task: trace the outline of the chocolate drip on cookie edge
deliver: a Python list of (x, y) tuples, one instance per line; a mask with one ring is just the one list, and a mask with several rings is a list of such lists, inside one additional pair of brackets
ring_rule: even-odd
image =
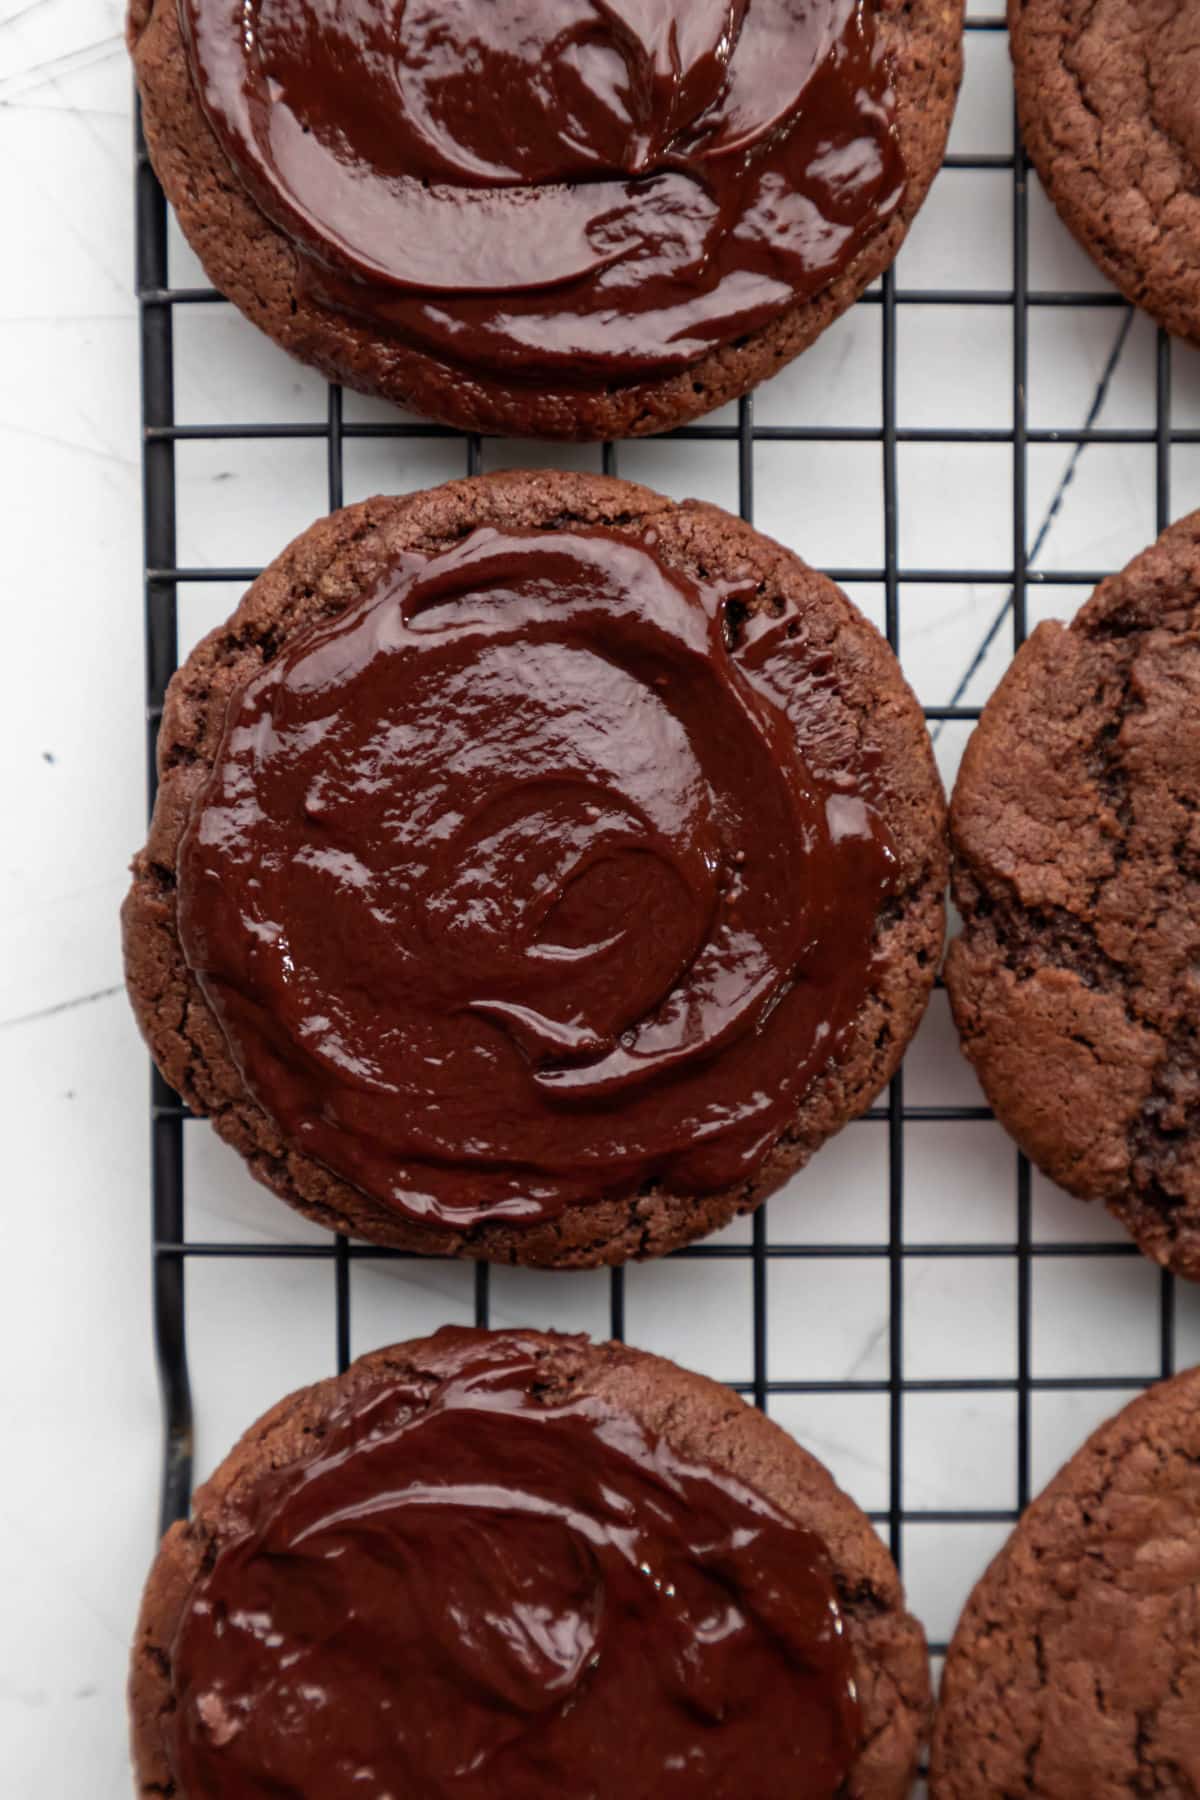
[(542, 1393), (534, 1344), (445, 1330), (437, 1376), (404, 1375), (370, 1400), (347, 1400), (330, 1419), (314, 1458), (266, 1480), (250, 1502), (245, 1525), (195, 1583), (170, 1652), (175, 1704), (165, 1723), (171, 1768), (183, 1794), (254, 1800), (285, 1791), (333, 1800), (415, 1793), (476, 1799), (567, 1794), (826, 1800), (842, 1793), (862, 1736), (854, 1666), (828, 1555), (820, 1539), (728, 1473), (686, 1458), (600, 1398)]
[(790, 608), (752, 613), (726, 588), (699, 585), (658, 559), (649, 543), (600, 530), (544, 533), (482, 529), (439, 556), (405, 553), (347, 613), (298, 637), (230, 701), (221, 753), (195, 804), (179, 858), (180, 942), (251, 1092), (295, 1145), (413, 1221), (461, 1230), (488, 1219), (524, 1226), (647, 1180), (681, 1193), (715, 1192), (751, 1177), (844, 1037), (877, 977), (876, 926), (897, 862), (876, 805), (876, 770), (838, 704), (834, 668), (793, 635)]
[(896, 130), (893, 82), (876, 34), (872, 0), (685, 0), (414, 0), (395, 8), (370, 0), (178, 0), (197, 95), (231, 167), (261, 210), (296, 246), (302, 291), (322, 304), (383, 329), (450, 363), (515, 379), (562, 378), (580, 385), (626, 384), (680, 371), (826, 288), (900, 206), (907, 181)]

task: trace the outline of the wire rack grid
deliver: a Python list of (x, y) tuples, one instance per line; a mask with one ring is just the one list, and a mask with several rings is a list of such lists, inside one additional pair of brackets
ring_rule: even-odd
[[(1135, 1368), (1038, 1373), (1033, 1354), (1034, 1274), (1044, 1259), (1069, 1256), (1088, 1272), (1109, 1259), (1137, 1258), (1133, 1245), (1098, 1231), (1045, 1241), (1033, 1230), (1033, 1175), (1025, 1159), (1011, 1151), (1015, 1230), (987, 1241), (906, 1232), (906, 1136), (917, 1127), (986, 1121), (984, 1105), (957, 1098), (913, 1104), (902, 1071), (866, 1118), (884, 1138), (885, 1229), (847, 1241), (775, 1241), (763, 1207), (737, 1242), (724, 1237), (675, 1253), (695, 1280), (701, 1265), (743, 1266), (750, 1307), (747, 1378), (729, 1384), (786, 1419), (787, 1401), (822, 1396), (839, 1410), (872, 1395), (881, 1479), (869, 1508), (900, 1562), (912, 1527), (936, 1528), (932, 1543), (956, 1525), (982, 1529), (984, 1552), (1008, 1529), (1036, 1485), (1030, 1411), (1043, 1395), (1095, 1392), (1112, 1411), (1130, 1392), (1173, 1370), (1176, 1356), (1176, 1297), (1171, 1277), (1155, 1275), (1153, 1351)], [(754, 519), (756, 452), (774, 442), (823, 446), (852, 441), (877, 448), (882, 470), (882, 559), (878, 566), (829, 568), (843, 584), (879, 584), (886, 635), (900, 649), (903, 593), (912, 585), (967, 584), (990, 595), (984, 635), (947, 703), (925, 708), (935, 731), (956, 723), (964, 732), (979, 715), (963, 698), (987, 654), (1008, 635), (1016, 648), (1026, 635), (1028, 596), (1039, 583), (1085, 591), (1107, 570), (1032, 568), (1085, 447), (1092, 445), (1140, 446), (1154, 457), (1154, 508), (1158, 529), (1170, 519), (1171, 458), (1176, 446), (1200, 443), (1200, 430), (1171, 427), (1172, 347), (1160, 332), (1153, 351), (1154, 422), (1110, 430), (1099, 424), (1106, 387), (1128, 335), (1129, 308), (1108, 290), (1034, 288), (1029, 279), (1029, 191), (1025, 162), (1015, 130), (1012, 152), (949, 156), (946, 167), (1011, 180), (1010, 277), (999, 288), (904, 287), (891, 271), (858, 304), (880, 310), (880, 415), (879, 426), (756, 423), (754, 397), (742, 399), (731, 422), (701, 422), (670, 435), (673, 441), (735, 447), (739, 510)], [(485, 456), (482, 441), (416, 421), (346, 417), (341, 389), (328, 387), (324, 420), (185, 424), (176, 421), (174, 327), (180, 312), (223, 302), (210, 288), (170, 285), (167, 210), (139, 133), (137, 151), (137, 280), (141, 319), (145, 545), (146, 730), (151, 803), (154, 785), (154, 747), (166, 687), (178, 659), (180, 589), (189, 583), (248, 583), (255, 567), (181, 565), (177, 557), (176, 452), (191, 440), (317, 439), (324, 446), (328, 506), (342, 505), (344, 451), (356, 438), (459, 443), (465, 472), (479, 472)], [(193, 1472), (193, 1417), (188, 1358), (188, 1273), (203, 1261), (303, 1259), (327, 1266), (334, 1293), (329, 1365), (344, 1368), (351, 1356), (353, 1272), (360, 1266), (405, 1260), (400, 1254), (339, 1238), (189, 1237), (185, 1228), (185, 1137), (197, 1129), (179, 1099), (155, 1073), (151, 1098), (154, 1328), (164, 1403), (162, 1527), (187, 1513)], [(997, 568), (908, 567), (900, 558), (898, 451), (906, 444), (1001, 445), (1011, 458), (1011, 553)], [(927, 308), (1004, 308), (1011, 318), (1011, 420), (999, 427), (898, 425), (898, 316), (915, 304)], [(975, 1407), (991, 1396), (1004, 1398), (1008, 1502), (917, 1506), (906, 1486), (906, 1413), (932, 1396)], [(809, 1296), (836, 1265), (870, 1264), (886, 1293), (877, 1359), (827, 1377), (799, 1358), (780, 1359), (771, 1322), (798, 1291), (777, 1289), (772, 1272), (784, 1264), (807, 1267)], [(906, 1308), (913, 1309), (908, 1270), (958, 1258), (1006, 1294), (1016, 1346), (1011, 1367), (1001, 1374), (975, 1373), (961, 1345), (947, 1340), (939, 1372), (906, 1367)], [(1029, 425), (1030, 321), (1040, 310), (1111, 308), (1119, 329), (1097, 390), (1078, 430), (1036, 429)], [(1031, 535), (1029, 449), (1062, 445), (1066, 461), (1054, 498)], [(619, 1268), (607, 1274), (606, 1328), (618, 1339), (626, 1336), (628, 1274)], [(471, 1305), (477, 1323), (490, 1323), (495, 1276), (483, 1264), (474, 1266)], [(1004, 33), (1002, 19), (969, 19), (967, 44)], [(602, 467), (614, 475), (628, 459), (624, 446), (606, 444)], [(944, 1625), (934, 1622), (933, 1649), (944, 1649)], [(408, 1335), (400, 1307), (390, 1336)], [(964, 1199), (969, 1199), (970, 1167), (963, 1164)]]

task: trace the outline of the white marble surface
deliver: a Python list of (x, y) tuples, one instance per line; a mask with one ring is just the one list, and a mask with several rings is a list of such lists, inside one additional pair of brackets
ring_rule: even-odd
[[(6, 1158), (0, 1317), (4, 1356), (0, 1521), (0, 1789), (14, 1800), (105, 1800), (128, 1793), (122, 1702), (126, 1645), (154, 1530), (159, 1427), (149, 1328), (146, 1063), (122, 999), (115, 913), (143, 816), (137, 356), (132, 270), (130, 86), (116, 0), (0, 0), (0, 309), (0, 471), (6, 563), (0, 762), (4, 775), (0, 1067)], [(249, 1419), (287, 1387), (329, 1371), (334, 1306), (328, 1270), (308, 1263), (211, 1265), (191, 1269), (189, 1332), (202, 1474)], [(322, 444), (313, 442), (185, 445), (179, 452), (180, 561), (203, 565), (258, 563), (325, 507)], [(768, 1357), (771, 1376), (872, 1380), (887, 1374), (886, 1263), (846, 1256), (770, 1264)], [(1034, 1266), (1034, 1372), (1150, 1376), (1157, 1366), (1156, 1274), (1137, 1260), (1086, 1261), (1066, 1255)], [(921, 444), (900, 447), (900, 556), (907, 567), (997, 568), (1011, 555), (1011, 449)], [(822, 564), (863, 567), (882, 557), (877, 446), (761, 445), (755, 471), (759, 523)], [(1004, 308), (903, 308), (899, 321), (899, 424), (1009, 426), (1012, 322)], [(966, 1256), (906, 1261), (903, 1351), (907, 1375), (1011, 1377), (1015, 1369), (1015, 1262)], [(1008, 1509), (1016, 1497), (1013, 1394), (911, 1395), (904, 1413), (904, 1505), (916, 1510)], [(1014, 1235), (1013, 1150), (991, 1122), (908, 1127), (905, 1229), (910, 1242), (1006, 1241)], [(179, 420), (323, 417), (322, 388), (221, 305), (177, 317)], [(636, 1268), (627, 1276), (630, 1337), (732, 1381), (751, 1374), (749, 1266), (733, 1262)], [(1092, 446), (1080, 454), (1037, 559), (1045, 570), (1105, 569), (1155, 534), (1152, 446)], [(899, 261), (901, 286), (1004, 287), (1010, 279), (1011, 179), (1007, 173), (945, 172)], [(771, 1242), (871, 1245), (886, 1237), (886, 1132), (869, 1121), (853, 1126), (769, 1208)], [(879, 424), (879, 308), (861, 307), (758, 397), (760, 422)], [(1081, 426), (1124, 321), (1121, 311), (1051, 311), (1031, 315), (1028, 406), (1034, 428)], [(905, 588), (901, 656), (925, 702), (949, 700), (1004, 593), (970, 582)], [(777, 1395), (771, 1410), (816, 1449), (867, 1508), (888, 1503), (887, 1398)], [(469, 1271), (357, 1264), (354, 1273), (354, 1350), (471, 1314)], [(201, 1237), (305, 1234), (198, 1125), (187, 1132), (188, 1231)], [(1003, 1525), (910, 1523), (902, 1541), (910, 1595), (934, 1637), (943, 1637)], [(493, 1279), (493, 1317), (606, 1329), (606, 1280), (499, 1272)], [(1002, 36), (974, 36), (954, 150), (1005, 153), (1011, 145), (1008, 73)], [(668, 489), (737, 503), (733, 448), (643, 444), (622, 453), (622, 469)], [(423, 484), (463, 468), (460, 447), (357, 441), (346, 446), (346, 496)], [(907, 1062), (907, 1099), (917, 1105), (979, 1099), (938, 997)], [(1039, 1393), (1032, 1404), (1033, 1478), (1040, 1483), (1119, 1394)], [(1154, 331), (1133, 322), (1097, 424), (1149, 428), (1154, 420)], [(1031, 204), (1032, 285), (1103, 288), (1035, 191)], [(1035, 1182), (1035, 1238), (1068, 1242), (1117, 1236), (1103, 1219)], [(1031, 540), (1072, 462), (1069, 447), (1029, 449)], [(237, 598), (227, 587), (192, 585), (181, 594), (182, 651)], [(1200, 358), (1178, 349), (1173, 360), (1175, 422), (1200, 424)], [(1200, 503), (1200, 452), (1172, 452), (1172, 515)], [(1200, 1358), (1200, 1305), (1194, 1292), (1179, 1297), (1178, 1359)], [(1005, 664), (1011, 638), (1002, 630), (966, 695), (983, 699)], [(1071, 609), (1079, 588), (1032, 589), (1030, 617)], [(544, 458), (537, 446), (487, 446), (486, 464)], [(938, 736), (943, 767), (951, 776), (966, 733), (953, 725)], [(868, 583), (856, 597), (878, 618), (882, 593)], [(348, 398), (347, 417), (384, 416), (373, 404)], [(190, 280), (187, 250), (176, 245), (173, 278)], [(550, 459), (595, 465), (590, 449)]]

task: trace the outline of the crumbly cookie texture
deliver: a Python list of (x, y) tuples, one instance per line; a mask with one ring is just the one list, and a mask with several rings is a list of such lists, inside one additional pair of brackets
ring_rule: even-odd
[[(523, 1331), (515, 1334), (540, 1357), (539, 1392), (546, 1403), (594, 1394), (632, 1417), (683, 1455), (696, 1458), (745, 1481), (825, 1541), (855, 1655), (864, 1737), (846, 1800), (903, 1800), (910, 1790), (931, 1707), (924, 1632), (907, 1611), (896, 1568), (866, 1516), (839, 1490), (826, 1469), (777, 1426), (718, 1384), (625, 1346)], [(129, 1694), (137, 1793), (162, 1800), (193, 1800), (174, 1784), (164, 1748), (162, 1722), (172, 1705), (171, 1648), (192, 1584), (224, 1544), (240, 1534), (255, 1486), (272, 1471), (302, 1468), (319, 1447), (327, 1419), (337, 1403), (369, 1399), (397, 1379), (436, 1382), (445, 1350), (436, 1337), (374, 1352), (355, 1363), (344, 1375), (294, 1393), (252, 1426), (195, 1498), (192, 1519), (174, 1526), (164, 1540), (146, 1586), (133, 1649)]]
[(946, 980), (961, 1038), (1000, 1120), (1049, 1177), (1082, 1198), (1104, 1200), (1149, 1256), (1183, 1274), (1200, 1279), (1200, 662), (1200, 512), (1179, 522), (1090, 598), (1070, 626), (1042, 624), (1023, 647), (986, 709), (964, 757), (952, 800), (953, 890), (964, 924), (947, 957)]
[(1026, 147), (1059, 214), (1097, 264), (1125, 295), (1174, 333), (1200, 343), (1200, 16), (1193, 0), (1009, 0), (1008, 17), (1021, 127)]
[(931, 1763), (930, 1800), (1122, 1800), (1133, 1795), (1194, 1800), (1200, 1785), (1200, 1370), (1154, 1386), (1095, 1434), (1032, 1505), (975, 1590), (955, 1631), (942, 1681)]
[[(159, 790), (148, 842), (133, 862), (133, 883), (123, 911), (127, 985), (139, 1023), (165, 1079), (241, 1154), (257, 1177), (297, 1208), (330, 1229), (419, 1252), (564, 1267), (584, 1267), (659, 1254), (715, 1229), (758, 1204), (838, 1129), (868, 1106), (893, 1073), (927, 1003), (944, 939), (945, 804), (922, 714), (886, 643), (831, 582), (735, 518), (701, 503), (676, 504), (643, 488), (599, 476), (518, 471), (453, 483), (403, 499), (373, 499), (321, 520), (294, 542), (254, 584), (229, 622), (202, 641), (170, 684), (158, 743)], [(565, 528), (583, 524), (641, 533), (652, 524), (659, 557), (703, 578), (756, 581), (762, 608), (785, 596), (800, 607), (800, 628), (813, 652), (838, 668), (846, 731), (869, 738), (878, 755), (889, 827), (898, 859), (896, 886), (878, 925), (883, 970), (850, 1028), (842, 1053), (812, 1084), (793, 1121), (752, 1178), (732, 1190), (698, 1196), (671, 1195), (654, 1186), (569, 1207), (554, 1220), (526, 1227), (486, 1222), (459, 1234), (414, 1224), (342, 1181), (288, 1143), (248, 1093), (180, 947), (176, 919), (176, 857), (193, 798), (207, 777), (220, 742), (227, 701), (291, 634), (354, 603), (401, 548), (443, 549), (479, 526)]]
[(474, 376), (318, 305), (300, 287), (293, 245), (261, 213), (234, 174), (209, 127), (195, 90), (182, 40), (176, 0), (131, 0), (126, 29), (141, 97), (143, 125), (153, 164), (185, 234), (215, 286), (282, 347), (331, 378), (467, 430), (577, 440), (615, 438), (668, 430), (749, 391), (810, 344), (893, 261), (942, 161), (961, 75), (963, 0), (877, 0), (878, 31), (891, 60), (897, 96), (897, 126), (909, 179), (901, 206), (827, 288), (746, 337), (712, 351), (692, 367), (663, 379), (608, 389), (534, 387)]

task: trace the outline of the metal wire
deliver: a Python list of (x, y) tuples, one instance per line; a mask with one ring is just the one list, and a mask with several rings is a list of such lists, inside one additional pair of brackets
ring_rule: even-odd
[[(1016, 1230), (1013, 1242), (905, 1241), (905, 1127), (914, 1123), (988, 1120), (992, 1113), (981, 1105), (906, 1105), (902, 1072), (866, 1117), (887, 1131), (887, 1241), (813, 1245), (770, 1242), (766, 1206), (754, 1214), (750, 1244), (702, 1243), (674, 1253), (680, 1259), (750, 1262), (753, 1315), (751, 1380), (732, 1385), (762, 1407), (775, 1395), (887, 1395), (888, 1503), (875, 1517), (900, 1562), (906, 1524), (1002, 1524), (1014, 1519), (1031, 1494), (1031, 1401), (1038, 1393), (1112, 1391), (1114, 1396), (1146, 1386), (1147, 1373), (1035, 1376), (1032, 1353), (1032, 1274), (1041, 1259), (1137, 1257), (1131, 1242), (1035, 1242), (1032, 1227), (1032, 1177), (1027, 1160), (1015, 1154)], [(669, 434), (674, 440), (737, 444), (739, 511), (752, 521), (755, 446), (779, 441), (878, 443), (882, 460), (883, 560), (881, 567), (828, 569), (835, 580), (881, 584), (887, 637), (900, 652), (904, 585), (969, 583), (1007, 590), (995, 627), (1010, 618), (1013, 649), (1025, 639), (1027, 591), (1040, 583), (1090, 588), (1109, 571), (1032, 569), (1027, 510), (1028, 446), (1153, 445), (1158, 527), (1169, 522), (1171, 447), (1200, 442), (1200, 431), (1171, 427), (1171, 343), (1158, 333), (1154, 429), (1110, 430), (1093, 426), (1102, 393), (1080, 431), (1032, 429), (1027, 424), (1029, 314), (1039, 308), (1122, 309), (1117, 293), (1033, 291), (1029, 285), (1026, 163), (1015, 128), (1013, 156), (949, 157), (952, 169), (1011, 171), (1013, 188), (1012, 285), (1001, 290), (899, 289), (892, 271), (858, 303), (882, 308), (880, 427), (756, 426), (752, 397), (740, 401), (736, 424), (699, 423)], [(181, 582), (251, 582), (257, 568), (189, 568), (176, 562), (175, 445), (195, 440), (322, 439), (327, 443), (328, 506), (343, 504), (343, 447), (348, 439), (460, 440), (468, 474), (482, 468), (481, 440), (432, 424), (347, 422), (339, 387), (329, 387), (325, 423), (238, 422), (185, 426), (174, 418), (172, 325), (175, 308), (222, 302), (212, 289), (169, 286), (166, 204), (148, 162), (139, 126), (137, 153), (137, 280), (141, 319), (143, 431), (147, 754), (151, 805), (154, 797), (154, 743), (177, 647), (176, 596)], [(330, 1262), (335, 1296), (334, 1361), (341, 1370), (351, 1357), (351, 1271), (357, 1262), (415, 1261), (408, 1254), (335, 1238), (326, 1243), (190, 1241), (185, 1236), (183, 1138), (191, 1114), (155, 1072), (151, 1092), (154, 1329), (164, 1411), (161, 1523), (186, 1515), (192, 1478), (192, 1417), (186, 1342), (186, 1272), (189, 1262), (210, 1259), (298, 1259)], [(920, 306), (1004, 306), (1013, 318), (1012, 425), (1007, 429), (904, 429), (897, 425), (897, 319), (901, 308)], [(915, 443), (1012, 446), (1013, 501), (1010, 567), (986, 570), (904, 568), (899, 557), (898, 446)], [(818, 1380), (771, 1369), (768, 1348), (768, 1274), (773, 1262), (790, 1260), (871, 1259), (886, 1265), (889, 1301), (886, 1374), (874, 1379)], [(904, 1366), (904, 1272), (914, 1260), (941, 1258), (1016, 1262), (1016, 1368), (1013, 1377), (909, 1377)], [(1015, 1393), (1016, 1476), (1013, 1508), (916, 1510), (904, 1507), (904, 1404), (910, 1394)], [(1170, 1374), (1174, 1361), (1174, 1284), (1165, 1272), (1160, 1285), (1159, 1373)], [(626, 1334), (626, 1275), (610, 1272), (609, 1327), (615, 1339)], [(474, 1314), (479, 1325), (489, 1322), (489, 1269), (481, 1263), (474, 1275)], [(931, 722), (975, 721), (979, 708), (959, 703), (925, 708)], [(619, 473), (620, 447), (606, 443), (601, 454), (605, 473)], [(968, 32), (1001, 32), (1002, 19), (969, 21)]]

